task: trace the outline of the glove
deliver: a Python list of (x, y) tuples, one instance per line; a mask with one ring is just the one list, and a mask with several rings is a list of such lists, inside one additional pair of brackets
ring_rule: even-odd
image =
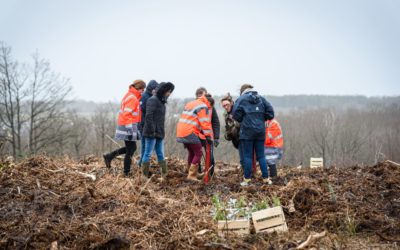
[(219, 144), (219, 140), (217, 138), (216, 140), (215, 138), (214, 143), (215, 148), (217, 148)]
[(207, 136), (206, 139), (207, 143), (211, 145), (213, 144), (213, 141), (211, 137), (209, 136)]

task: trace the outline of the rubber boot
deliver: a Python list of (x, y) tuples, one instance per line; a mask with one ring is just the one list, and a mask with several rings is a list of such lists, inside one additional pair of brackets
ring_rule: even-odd
[(191, 165), (192, 164), (188, 163), (187, 164), (185, 167), (184, 171), (186, 174), (189, 170)]
[(161, 172), (161, 181), (165, 180), (168, 173), (168, 171), (167, 162), (164, 160), (163, 160), (159, 162), (159, 164)]
[(189, 169), (189, 174), (188, 172), (187, 180), (198, 181), (197, 177), (198, 165), (196, 164), (192, 164)]
[(107, 168), (111, 168), (111, 164), (112, 158), (109, 154), (103, 154), (103, 156), (104, 162)]
[(111, 162), (115, 157), (119, 155), (127, 153), (126, 152), (126, 147), (125, 147), (118, 149), (107, 154), (103, 154), (103, 157), (105, 164), (107, 168), (111, 168)]
[(276, 164), (270, 164), (272, 165), (268, 165), (268, 166), (270, 173), (270, 177), (272, 178), (277, 176), (277, 171)]
[(149, 174), (150, 162), (142, 162), (142, 174), (144, 178), (145, 176), (145, 179), (148, 179), (149, 178)]

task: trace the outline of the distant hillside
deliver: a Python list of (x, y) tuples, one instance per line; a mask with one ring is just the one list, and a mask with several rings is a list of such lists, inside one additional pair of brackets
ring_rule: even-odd
[[(331, 107), (339, 109), (355, 108), (360, 109), (366, 108), (372, 105), (385, 105), (389, 106), (395, 104), (400, 105), (400, 96), (386, 97), (377, 97), (355, 96), (334, 96), (312, 95), (287, 95), (283, 96), (266, 96), (267, 100), (274, 106), (275, 110), (282, 112), (299, 109), (329, 108)], [(110, 102), (108, 103), (97, 103), (92, 101), (78, 100), (74, 100), (67, 106), (83, 114), (90, 114), (94, 112), (99, 105), (109, 104), (115, 107), (116, 113), (119, 104)], [(182, 104), (190, 99), (188, 98), (177, 100), (177, 98), (172, 98), (172, 100)], [(214, 96), (218, 103), (222, 96)], [(217, 105), (217, 110), (222, 110), (221, 106)], [(237, 100), (237, 96), (233, 98)]]

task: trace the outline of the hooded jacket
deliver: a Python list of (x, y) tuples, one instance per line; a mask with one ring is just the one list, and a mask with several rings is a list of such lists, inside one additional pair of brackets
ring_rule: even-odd
[(274, 112), (273, 108), (270, 103), (266, 101), (266, 99), (259, 95), (258, 95), (257, 91), (251, 90), (247, 90), (240, 96), (234, 105), (232, 113), (233, 119), (240, 123), (240, 130), (239, 134), (240, 140), (260, 140), (260, 138), (265, 139), (265, 121), (270, 120), (274, 118)]
[(155, 96), (150, 97), (147, 102), (146, 107), (146, 114), (144, 120), (143, 132), (143, 136), (149, 138), (156, 138), (163, 139), (165, 136), (165, 122), (166, 108), (165, 104), (167, 103), (167, 99), (164, 95), (166, 92), (174, 90), (174, 85), (169, 82), (164, 83), (160, 83), (160, 84)]
[(140, 107), (143, 119), (141, 121), (139, 125), (139, 131), (143, 133), (143, 129), (145, 121), (146, 109), (147, 100), (153, 96), (152, 91), (158, 87), (159, 85), (159, 83), (158, 82), (154, 80), (150, 80), (147, 86), (146, 90), (142, 95), (141, 101), (140, 103)]

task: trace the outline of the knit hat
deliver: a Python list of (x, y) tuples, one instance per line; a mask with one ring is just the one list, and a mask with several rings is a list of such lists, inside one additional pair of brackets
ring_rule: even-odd
[(141, 89), (145, 89), (146, 87), (146, 83), (142, 80), (138, 79), (134, 81), (133, 84), (129, 85), (132, 86), (136, 89), (138, 90)]

